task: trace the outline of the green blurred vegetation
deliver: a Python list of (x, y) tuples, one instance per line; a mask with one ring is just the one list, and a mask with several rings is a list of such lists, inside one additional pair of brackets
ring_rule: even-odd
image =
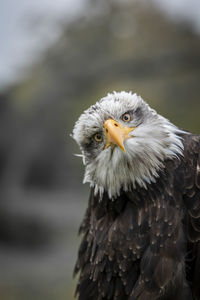
[(0, 261), (4, 266), (0, 272), (0, 299), (5, 300), (42, 299), (72, 300), (75, 283), (72, 279), (72, 272), (78, 246), (77, 230), (87, 204), (88, 187), (82, 187), (83, 167), (80, 160), (74, 157), (72, 153), (78, 153), (79, 149), (69, 136), (76, 120), (83, 110), (111, 91), (130, 90), (139, 94), (155, 109), (180, 127), (196, 133), (200, 133), (199, 102), (200, 88), (200, 37), (185, 23), (173, 23), (151, 3), (127, 2), (123, 4), (119, 2), (102, 0), (100, 4), (95, 1), (89, 1), (87, 12), (75, 19), (68, 25), (62, 24), (62, 34), (54, 45), (45, 51), (36, 64), (31, 65), (23, 81), (11, 86), (0, 94), (0, 114), (1, 132), (0, 155), (1, 215)]

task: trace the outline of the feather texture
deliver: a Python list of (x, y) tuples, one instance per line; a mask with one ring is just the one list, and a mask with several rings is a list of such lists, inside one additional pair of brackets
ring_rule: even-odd
[[(74, 128), (72, 136), (79, 144), (85, 166), (84, 182), (89, 182), (91, 190), (88, 208), (79, 231), (82, 236), (82, 240), (74, 273), (79, 273), (79, 279), (76, 292), (79, 300), (115, 300), (200, 300), (199, 272), (200, 268), (200, 137), (184, 132), (151, 109), (143, 99), (135, 94), (123, 92), (119, 93), (115, 92), (104, 97), (81, 115)], [(106, 147), (108, 135), (104, 127), (107, 119), (113, 119), (119, 127), (128, 130), (129, 136), (123, 140), (125, 153), (117, 145), (116, 139), (111, 141), (112, 146)], [(123, 116), (126, 112), (130, 117), (129, 123), (124, 121)], [(97, 142), (94, 138), (97, 133), (102, 138)]]
[[(200, 146), (199, 137), (187, 134), (182, 136), (184, 145), (184, 157), (165, 160), (165, 168), (160, 171), (155, 183), (149, 184), (146, 189), (138, 186), (134, 191), (120, 191), (120, 195), (113, 201), (109, 201), (109, 196), (105, 191), (99, 203), (99, 194), (95, 195), (92, 187), (88, 208), (84, 219), (80, 228), (80, 232), (83, 236), (74, 273), (80, 272), (79, 281), (77, 287), (78, 300), (100, 299), (123, 300), (158, 300), (187, 299), (200, 300), (199, 278), (200, 262), (200, 173), (199, 167), (200, 163)], [(188, 252), (190, 257), (187, 262)]]

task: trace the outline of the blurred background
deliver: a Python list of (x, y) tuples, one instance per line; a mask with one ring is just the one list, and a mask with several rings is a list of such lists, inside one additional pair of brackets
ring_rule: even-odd
[(177, 125), (196, 133), (200, 133), (200, 120), (199, 116), (200, 100), (200, 2), (196, 0), (98, 0), (33, 0), (2, 0), (0, 14), (0, 125), (0, 300), (74, 300), (73, 296), (76, 280), (71, 279), (80, 240), (77, 236), (77, 231), (86, 209), (89, 191), (88, 186), (82, 186), (83, 168), (81, 159), (74, 156), (79, 150), (75, 143), (69, 136), (76, 120), (83, 110), (109, 92), (123, 90), (137, 92), (154, 108)]

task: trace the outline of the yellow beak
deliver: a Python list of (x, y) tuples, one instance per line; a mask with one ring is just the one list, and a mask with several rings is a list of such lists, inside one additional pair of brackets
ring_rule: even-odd
[(124, 143), (124, 141), (128, 138), (132, 138), (129, 135), (130, 132), (136, 128), (134, 127), (130, 128), (130, 127), (123, 126), (114, 120), (113, 119), (109, 119), (105, 121), (104, 126), (106, 132), (107, 140), (106, 144), (105, 149), (114, 144), (120, 147), (123, 152), (125, 152)]

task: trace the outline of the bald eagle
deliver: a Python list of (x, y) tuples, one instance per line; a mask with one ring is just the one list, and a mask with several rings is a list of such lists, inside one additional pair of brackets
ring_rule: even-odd
[(124, 92), (114, 92), (103, 98), (84, 112), (76, 122), (73, 132), (73, 137), (80, 147), (85, 168), (84, 182), (90, 183), (90, 190), (89, 204), (83, 221), (80, 228), (82, 239), (75, 268), (75, 274), (80, 273), (76, 292), (79, 300), (101, 300), (105, 299), (130, 300), (200, 300), (200, 137), (179, 129), (169, 121), (154, 110), (138, 95)]

